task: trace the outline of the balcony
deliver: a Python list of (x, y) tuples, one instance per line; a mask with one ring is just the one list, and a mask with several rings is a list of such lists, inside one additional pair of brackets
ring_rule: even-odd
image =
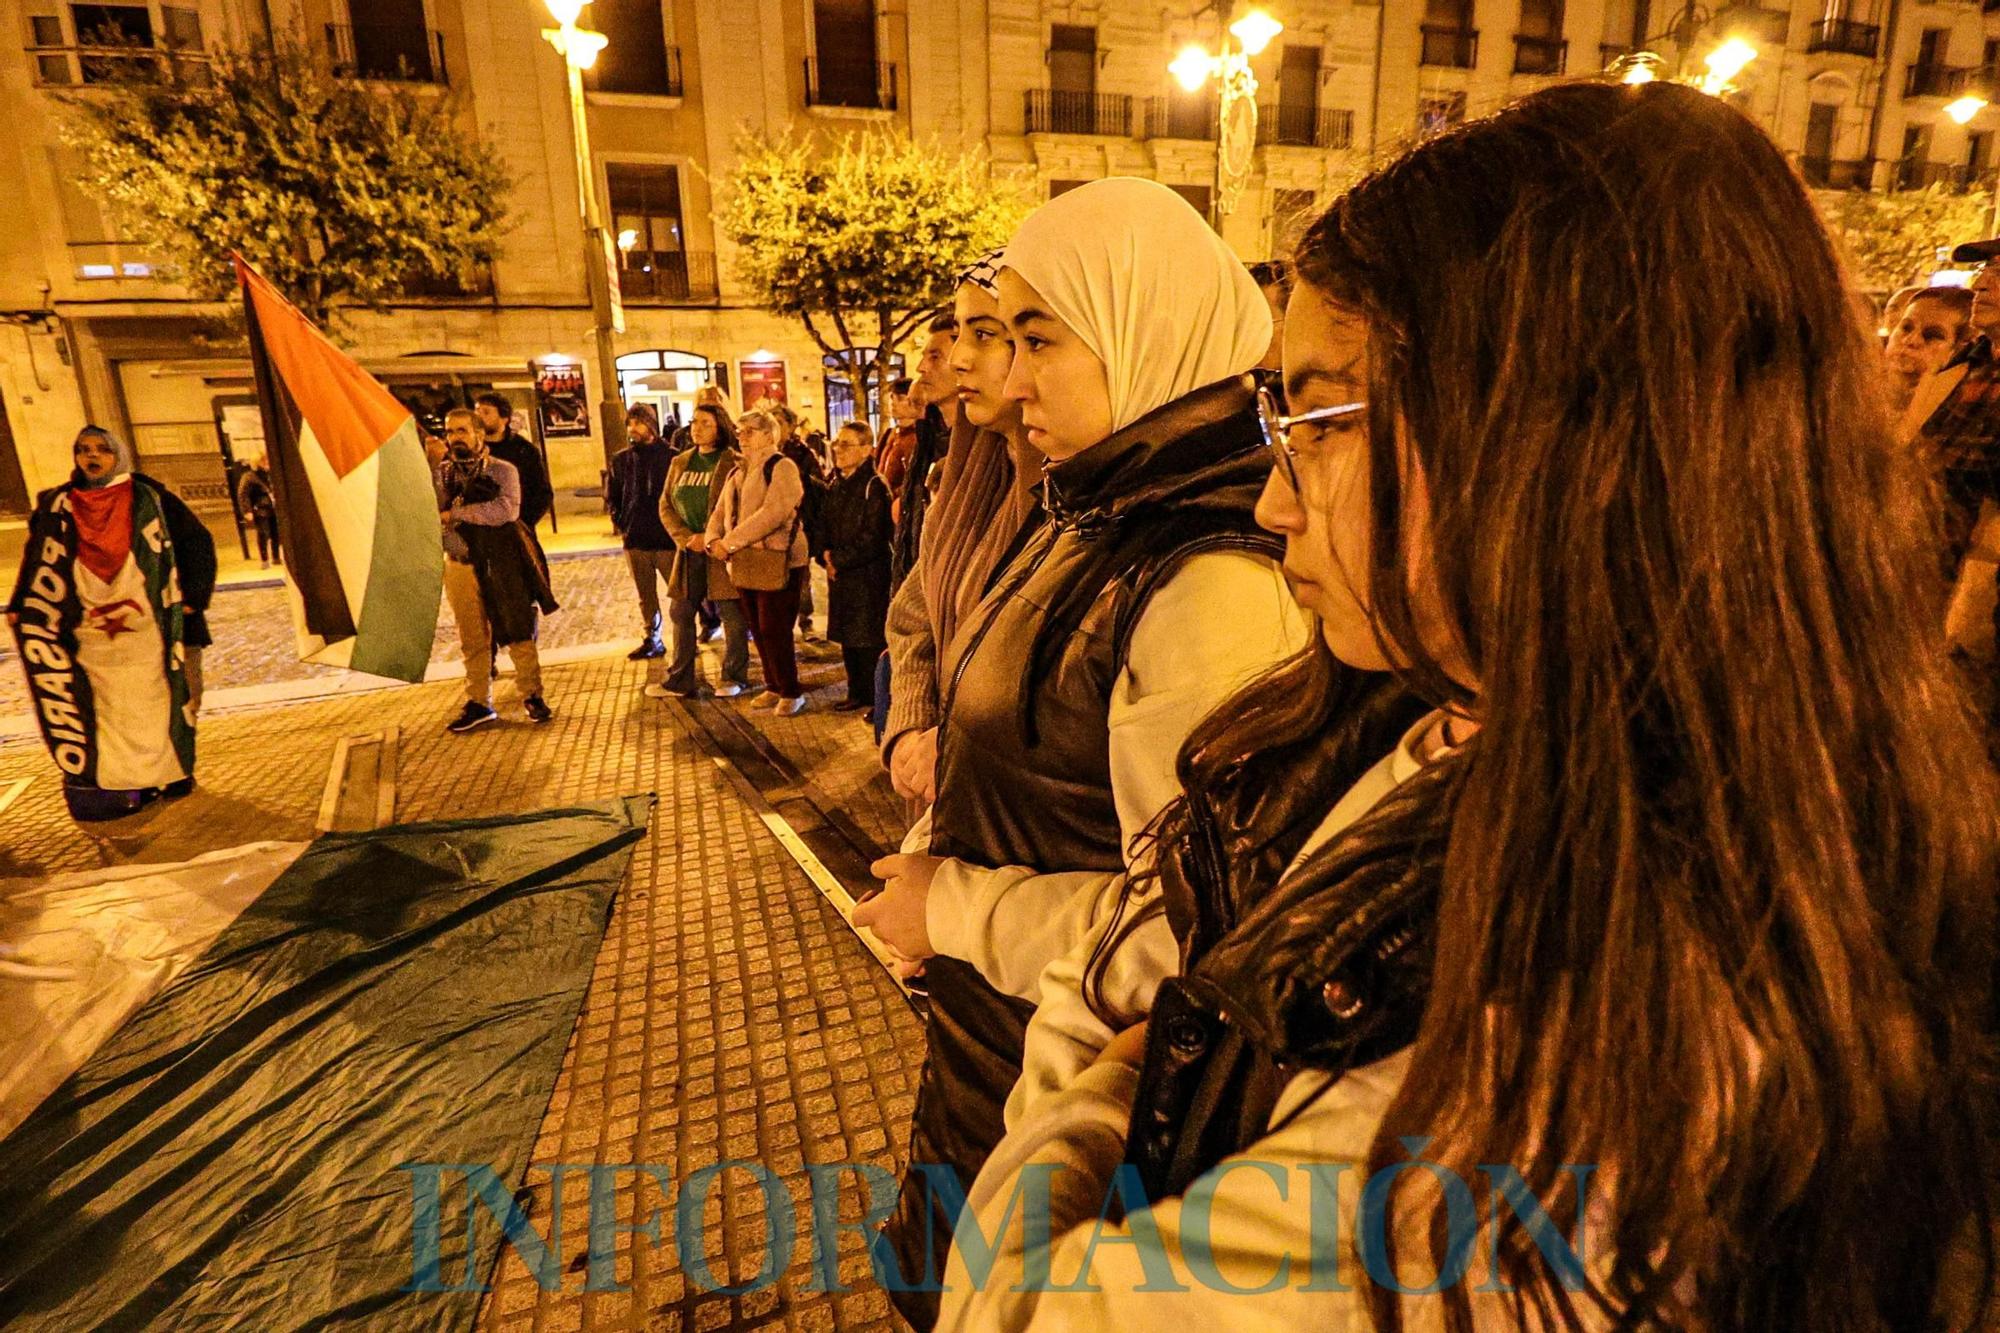
[(1346, 149), (1352, 145), (1354, 116), (1351, 110), (1278, 103), (1260, 105), (1257, 140), (1260, 145), (1294, 146), (1327, 149)]
[(1219, 104), (1213, 96), (1197, 100), (1173, 97), (1153, 97), (1145, 100), (1144, 111), (1145, 139), (1175, 139), (1195, 141), (1215, 141), (1219, 135)]
[(443, 85), (448, 83), (442, 33), (413, 24), (326, 24), (326, 38), (334, 73), (336, 77)]
[(1420, 64), (1426, 66), (1470, 69), (1476, 65), (1478, 45), (1478, 32), (1474, 30), (1450, 26), (1436, 26), (1427, 24), (1421, 26), (1421, 45)]
[(72, 271), (77, 278), (86, 281), (123, 280), (153, 280), (161, 277), (148, 253), (134, 242), (68, 242), (68, 249)]
[(860, 110), (895, 111), (899, 106), (898, 67), (894, 63), (826, 62), (810, 59), (805, 62), (805, 106)]
[(661, 97), (682, 97), (684, 93), (681, 50), (676, 45), (651, 50), (644, 55), (660, 53), (660, 59), (649, 59), (628, 50), (612, 58), (610, 49), (583, 75), (586, 90), (599, 93)]
[(118, 45), (32, 45), (26, 48), (34, 67), (34, 81), (37, 86), (52, 87), (168, 82), (204, 85), (210, 76), (210, 58), (201, 50), (178, 50), (122, 44)]
[(626, 252), (621, 257), (619, 276), (621, 299), (626, 302), (645, 303), (712, 302), (720, 297), (716, 256), (711, 252), (670, 251), (666, 252)]
[(1873, 59), (1879, 50), (1881, 30), (1878, 25), (1862, 23), (1844, 19), (1824, 19), (1811, 26), (1806, 49), (1808, 53), (1829, 52), (1853, 55)]
[(1922, 160), (1904, 159), (1895, 164), (1894, 187), (1899, 190), (1915, 190), (1937, 185), (1945, 185), (1956, 189), (1965, 187), (1970, 172), (1964, 164), (1940, 163)]
[(1046, 133), (1132, 137), (1132, 96), (1120, 94), (1106, 94), (1060, 90), (1029, 89), (1024, 96), (1025, 133)]
[(1515, 45), (1514, 74), (1552, 76), (1564, 74), (1568, 41), (1558, 38), (1535, 37), (1517, 34), (1514, 39)]
[(444, 276), (423, 272), (411, 273), (403, 279), (403, 294), (407, 297), (420, 300), (458, 300), (491, 298), (494, 294), (494, 280), (490, 263), (480, 262), (471, 265), (461, 272)]
[(1978, 72), (1974, 69), (1941, 65), (1912, 64), (1907, 67), (1904, 94), (1906, 98), (1930, 98), (1951, 99), (1957, 97)]
[(1851, 160), (1807, 157), (1800, 157), (1798, 164), (1802, 175), (1809, 186), (1816, 188), (1866, 190), (1871, 188), (1873, 161), (1867, 158)]

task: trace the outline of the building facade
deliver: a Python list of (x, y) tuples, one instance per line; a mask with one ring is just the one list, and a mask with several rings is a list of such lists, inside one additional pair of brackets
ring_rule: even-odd
[[(0, 522), (68, 474), (70, 438), (85, 420), (124, 431), (146, 466), (197, 500), (226, 505), (225, 465), (261, 447), (247, 360), (196, 337), (205, 307), (167, 283), (80, 186), (58, 131), (62, 97), (108, 80), (123, 61), (199, 57), (208, 45), (257, 43), (270, 30), (301, 32), (341, 77), (399, 82), (443, 98), (497, 147), (510, 173), (509, 228), (492, 269), (451, 294), (414, 293), (385, 313), (356, 315), (347, 330), (356, 355), (421, 412), (493, 386), (510, 395), (545, 446), (558, 488), (590, 494), (605, 456), (588, 404), (597, 400), (574, 144), (561, 60), (539, 35), (550, 19), (538, 0), (0, 0), (21, 45), (0, 58), (0, 274)], [(591, 180), (615, 237), (626, 327), (616, 338), (621, 396), (685, 413), (696, 389), (713, 383), (738, 403), (783, 397), (810, 423), (829, 425), (854, 411), (853, 392), (800, 327), (751, 307), (710, 217), (744, 130), (823, 137), (879, 126), (985, 151), (998, 177), (1036, 199), (1112, 173), (1159, 178), (1207, 213), (1215, 206), (1217, 118), (1213, 89), (1182, 90), (1166, 67), (1188, 43), (1217, 44), (1228, 6), (1104, 0), (593, 0), (581, 20), (610, 38), (587, 82)], [(2000, 57), (2000, 19), (1976, 3), (1879, 0), (1721, 9), (1631, 0), (1270, 0), (1284, 31), (1255, 61), (1260, 117), (1251, 177), (1220, 230), (1246, 260), (1270, 255), (1366, 165), (1420, 136), (1560, 78), (1592, 75), (1634, 48), (1658, 51), (1668, 69), (1693, 69), (1720, 39), (1741, 34), (1759, 48), (1734, 95), (1822, 187), (1849, 188), (1988, 183), (2000, 108), (1956, 125), (1943, 108), (1964, 92), (1986, 90)]]

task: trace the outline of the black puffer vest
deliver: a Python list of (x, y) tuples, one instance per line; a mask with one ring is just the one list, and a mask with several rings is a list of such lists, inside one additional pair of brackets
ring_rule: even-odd
[[(1280, 544), (1257, 529), (1251, 514), (1269, 471), (1249, 382), (1241, 378), (1200, 389), (1144, 417), (1088, 451), (1047, 468), (1043, 490), (1044, 521), (1026, 535), (959, 637), (964, 644), (944, 684), (932, 853), (987, 866), (1026, 865), (1042, 870), (1120, 870), (1125, 863), (1110, 777), (1108, 708), (1133, 630), (1150, 597), (1193, 555), (1222, 548), (1280, 555)], [(967, 1188), (1004, 1130), (1002, 1109), (1021, 1068), (1022, 1043), (1033, 1006), (993, 990), (972, 966), (940, 956), (927, 962), (929, 1047), (912, 1129), (910, 1161), (951, 1164)], [(939, 1269), (955, 1219), (907, 1172), (897, 1214), (885, 1229), (907, 1278), (924, 1273), (926, 1232)], [(935, 1321), (935, 1295), (897, 1292), (898, 1309), (919, 1329)], [(1219, 608), (1216, 632), (1229, 632), (1228, 608)]]
[(1161, 886), (1167, 913), (1183, 949), (1183, 974), (1162, 984), (1150, 1017), (1145, 1057), (1125, 1157), (1138, 1168), (1150, 1199), (1179, 1195), (1202, 1173), (1265, 1136), (1279, 1094), (1291, 1077), (1307, 1067), (1336, 1074), (1386, 1058), (1413, 1043), (1429, 989), (1453, 760), (1434, 762), (1289, 875), (1284, 870), (1339, 797), (1395, 744), (1426, 707), (1382, 677), (1355, 677), (1342, 684), (1353, 710), (1310, 745), (1240, 768), (1209, 792), (1188, 799), (1179, 832), (1161, 845)]

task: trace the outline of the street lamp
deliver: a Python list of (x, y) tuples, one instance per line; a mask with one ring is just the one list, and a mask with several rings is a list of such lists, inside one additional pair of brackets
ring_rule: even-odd
[[(1227, 24), (1219, 53), (1213, 54), (1197, 43), (1183, 48), (1168, 68), (1182, 87), (1191, 92), (1199, 90), (1211, 76), (1218, 81), (1220, 128), (1216, 162), (1214, 220), (1219, 231), (1221, 218), (1234, 210), (1250, 173), (1256, 143), (1257, 121), (1256, 96), (1258, 85), (1249, 63), (1283, 31), (1283, 24), (1261, 9), (1252, 9), (1241, 18)], [(1233, 3), (1225, 7), (1225, 0), (1214, 0), (1209, 9), (1233, 14)]]
[(593, 333), (598, 369), (600, 432), (606, 461), (624, 444), (624, 410), (619, 390), (614, 333), (623, 331), (622, 309), (613, 286), (612, 240), (605, 228), (594, 182), (581, 72), (593, 66), (609, 40), (601, 33), (576, 26), (585, 0), (543, 0), (558, 26), (542, 30), (542, 35), (564, 59), (576, 154), (580, 207), (586, 242), (585, 265), (592, 306)]

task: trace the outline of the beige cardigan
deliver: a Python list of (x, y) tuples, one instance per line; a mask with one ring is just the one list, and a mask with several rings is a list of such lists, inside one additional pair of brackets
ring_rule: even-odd
[[(755, 451), (745, 450), (741, 462), (725, 486), (720, 504), (712, 509), (705, 534), (711, 546), (720, 539), (732, 552), (754, 545), (773, 551), (785, 550), (789, 533), (789, 568), (800, 568), (809, 562), (808, 542), (798, 515), (805, 488), (797, 466), (771, 446)], [(775, 455), (778, 460), (766, 484), (766, 462)]]

